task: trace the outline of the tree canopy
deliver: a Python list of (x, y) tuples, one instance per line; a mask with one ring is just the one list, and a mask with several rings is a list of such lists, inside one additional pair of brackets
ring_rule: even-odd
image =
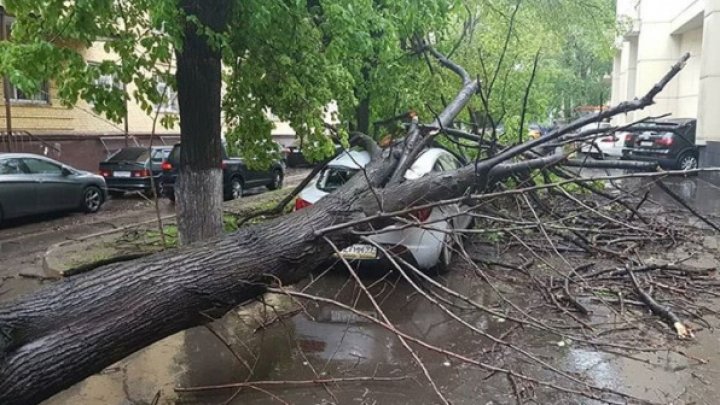
[[(41, 1), (7, 0), (7, 11), (15, 16), (11, 42), (0, 43), (0, 71), (20, 88), (31, 89), (47, 78), (55, 79), (59, 97), (69, 106), (83, 98), (111, 120), (121, 121), (125, 111), (125, 99), (135, 99), (149, 115), (163, 96), (158, 90), (157, 80), (173, 83), (173, 49), (182, 46), (182, 25), (188, 20), (223, 52), (225, 81), (223, 107), (228, 145), (266, 162), (275, 149), (268, 147), (273, 123), (268, 117), (269, 110), (279, 119), (290, 122), (312, 159), (332, 152), (334, 141), (325, 136), (324, 119), (332, 113), (344, 138), (348, 130), (367, 130), (379, 139), (388, 129), (370, 124), (412, 110), (427, 118), (440, 109), (457, 85), (457, 77), (433, 66), (436, 62), (412, 48), (412, 39), (425, 38), (481, 79), (485, 102), (474, 101), (472, 109), (503, 124), (509, 132), (516, 132), (522, 110), (535, 120), (544, 120), (550, 113), (567, 115), (577, 104), (602, 104), (609, 95), (603, 78), (611, 69), (614, 10), (611, 0), (412, 0), (394, 1), (379, 0), (235, 1), (227, 32), (214, 32), (180, 11), (176, 0), (47, 0)], [(98, 41), (113, 58), (97, 64), (87, 63), (83, 54)], [(125, 95), (120, 87), (105, 87), (96, 80), (102, 75), (112, 75), (133, 90)], [(540, 57), (527, 103), (523, 101), (537, 53)], [(163, 124), (170, 125), (175, 117), (165, 115)], [(338, 107), (336, 112), (327, 109), (334, 102)]]

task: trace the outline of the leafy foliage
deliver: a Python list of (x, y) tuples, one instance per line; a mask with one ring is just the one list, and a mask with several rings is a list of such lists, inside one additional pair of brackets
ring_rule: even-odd
[[(214, 32), (191, 17), (183, 16), (175, 0), (45, 0), (39, 1), (7, 0), (7, 8), (16, 18), (11, 42), (0, 43), (0, 74), (7, 74), (13, 83), (27, 92), (37, 88), (43, 79), (54, 78), (62, 102), (69, 106), (83, 99), (116, 123), (125, 115), (125, 100), (134, 99), (149, 116), (164, 97), (158, 90), (159, 80), (173, 85), (173, 51), (181, 47), (184, 24), (194, 24), (210, 43), (223, 50), (225, 83), (223, 105), (228, 147), (262, 165), (278, 155), (270, 134), (276, 118), (292, 124), (309, 159), (318, 159), (334, 152), (333, 139), (328, 137), (325, 126), (328, 119), (338, 124), (340, 141), (347, 139), (349, 129), (357, 128), (361, 100), (366, 102), (371, 123), (412, 110), (428, 121), (456, 91), (459, 79), (410, 46), (413, 38), (424, 37), (482, 80), (485, 102), (473, 101), (472, 109), (478, 112), (484, 126), (504, 124), (506, 137), (516, 140), (523, 110), (523, 98), (538, 50), (542, 54), (525, 112), (531, 120), (546, 120), (549, 112), (566, 117), (575, 106), (586, 103), (599, 104), (607, 98), (607, 84), (602, 81), (611, 66), (614, 12), (611, 0), (315, 0), (236, 0), (228, 32)], [(398, 129), (397, 122), (369, 128), (377, 140)], [(126, 95), (120, 86), (103, 86), (97, 79), (110, 75), (132, 90)], [(85, 58), (100, 46), (110, 57), (97, 63), (87, 63)], [(164, 125), (172, 124), (172, 116), (165, 116)]]

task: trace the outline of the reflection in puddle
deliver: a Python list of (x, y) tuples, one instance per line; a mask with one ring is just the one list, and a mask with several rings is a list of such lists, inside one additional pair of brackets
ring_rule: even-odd
[[(219, 404), (229, 399), (236, 390), (229, 389), (192, 394), (175, 395), (172, 388), (224, 384), (244, 381), (253, 369), (252, 380), (308, 380), (331, 377), (385, 376), (390, 377), (410, 376), (409, 380), (397, 382), (346, 383), (321, 386), (272, 387), (268, 389), (290, 404), (436, 404), (437, 398), (407, 351), (390, 332), (353, 313), (332, 306), (308, 303), (304, 312), (273, 323), (269, 328), (259, 328), (273, 312), (259, 305), (230, 313), (212, 326), (242, 359), (242, 364), (216, 337), (202, 326), (175, 335), (155, 344), (48, 401), (46, 405), (73, 404), (150, 404), (158, 389), (162, 391), (160, 404)], [(704, 384), (692, 373), (703, 371), (704, 375), (719, 376), (720, 353), (717, 336), (709, 332), (699, 333), (695, 356), (714, 360), (707, 366), (699, 366), (678, 355), (665, 352), (634, 354), (637, 360), (601, 352), (574, 342), (561, 347), (557, 343), (559, 338), (520, 328), (476, 311), (456, 309), (466, 321), (497, 337), (513, 329), (509, 339), (516, 345), (527, 348), (540, 358), (593, 384), (622, 391), (654, 401), (665, 402), (689, 390), (707, 403), (719, 403), (720, 389), (714, 377), (705, 377), (711, 384)], [(479, 360), (516, 370), (549, 381), (562, 381), (557, 375), (541, 369), (531, 361), (503, 347), (499, 347), (463, 327), (406, 285), (399, 283), (380, 298), (387, 316), (401, 329), (430, 343)], [(504, 373), (493, 374), (461, 364), (438, 353), (427, 351), (413, 345), (437, 383), (455, 405), (515, 403), (512, 389)], [(312, 288), (329, 296), (337, 293), (338, 299), (372, 316), (376, 315), (370, 304), (351, 288), (341, 289), (347, 278), (335, 273), (319, 281)], [(450, 286), (488, 306), (495, 306), (494, 293), (475, 277), (468, 277), (460, 271), (448, 279)], [(262, 392), (244, 389), (230, 404), (277, 404), (277, 400)], [(581, 401), (569, 401), (542, 387), (524, 385), (539, 403), (588, 403)], [(534, 305), (518, 297), (518, 302), (529, 307)], [(280, 300), (272, 305), (288, 305)], [(598, 318), (605, 316), (597, 310)]]

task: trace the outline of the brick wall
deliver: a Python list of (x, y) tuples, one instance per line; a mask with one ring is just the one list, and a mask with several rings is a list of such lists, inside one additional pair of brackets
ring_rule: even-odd
[[(34, 153), (46, 156), (76, 168), (93, 172), (97, 172), (99, 162), (105, 159), (109, 154), (125, 146), (124, 137), (114, 134), (45, 134), (32, 136), (15, 131), (10, 139), (12, 152)], [(152, 145), (172, 145), (180, 141), (180, 134), (160, 134), (152, 138)], [(150, 134), (136, 134), (129, 138), (129, 145), (134, 146), (138, 145), (149, 146), (151, 138)], [(0, 135), (0, 152), (8, 152), (8, 137), (3, 131)]]

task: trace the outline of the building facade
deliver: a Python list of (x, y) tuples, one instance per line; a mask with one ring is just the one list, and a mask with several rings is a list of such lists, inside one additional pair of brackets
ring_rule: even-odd
[(675, 118), (698, 118), (697, 144), (703, 146), (701, 154), (701, 164), (707, 166), (720, 164), (720, 0), (617, 0), (618, 21), (624, 34), (616, 42), (617, 52), (614, 63), (612, 90), (612, 104), (644, 95), (685, 52), (690, 53), (690, 58), (684, 70), (656, 98), (656, 104), (646, 109), (617, 118), (618, 123), (625, 123), (648, 116), (654, 116), (670, 113)]

